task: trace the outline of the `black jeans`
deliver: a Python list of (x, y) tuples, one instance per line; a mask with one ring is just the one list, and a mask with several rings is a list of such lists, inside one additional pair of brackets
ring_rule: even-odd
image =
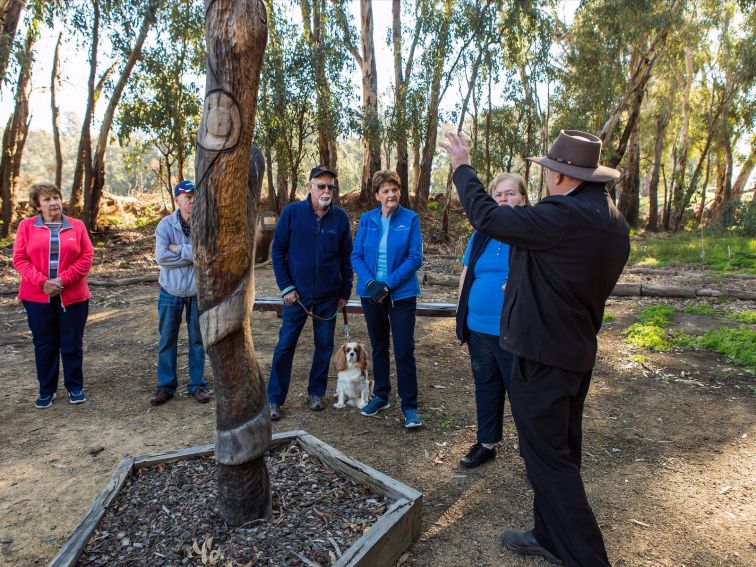
[(60, 360), (62, 359), (65, 388), (70, 392), (80, 392), (83, 388), (83, 335), (88, 313), (89, 300), (62, 307), (60, 295), (51, 298), (49, 303), (22, 301), (27, 313), (28, 324), (32, 333), (39, 390), (39, 397), (46, 398), (57, 392)]
[(513, 415), (518, 432), (521, 452), (534, 493), (534, 513), (535, 535), (539, 543), (557, 555), (567, 567), (605, 567), (609, 565), (602, 535), (586, 496), (580, 471), (582, 444), (582, 419), (584, 403), (590, 384), (592, 370), (584, 372), (570, 371), (549, 366), (520, 357), (514, 357), (510, 398)]
[(479, 443), (493, 444), (502, 440), (504, 408), (506, 393), (510, 390), (513, 355), (499, 347), (499, 336), (481, 333), (470, 330), (468, 344), (475, 387), (477, 423), (477, 439)]
[(362, 305), (372, 349), (372, 356), (374, 383), (374, 394), (387, 400), (391, 392), (389, 351), (391, 334), (393, 337), (393, 345), (397, 376), (397, 388), (402, 408), (418, 408), (416, 363), (414, 355), (414, 337), (416, 306), (416, 297), (392, 301), (390, 295), (380, 303), (374, 303), (366, 298), (361, 298)]

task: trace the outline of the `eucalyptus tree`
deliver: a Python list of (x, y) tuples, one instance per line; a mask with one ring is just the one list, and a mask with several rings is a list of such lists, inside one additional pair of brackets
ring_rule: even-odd
[(158, 179), (170, 197), (172, 188), (178, 180), (186, 178), (186, 163), (193, 150), (196, 133), (201, 115), (201, 100), (196, 79), (204, 72), (204, 11), (202, 3), (197, 1), (168, 0), (158, 17), (151, 40), (142, 50), (140, 62), (131, 74), (118, 109), (116, 120), (118, 136), (122, 145), (126, 145), (137, 136), (143, 137), (156, 151), (159, 158)]
[[(287, 203), (293, 200), (303, 180), (302, 162), (308, 154), (310, 140), (317, 130), (321, 158), (330, 156), (331, 145), (336, 143), (330, 140), (331, 130), (325, 131), (321, 129), (323, 116), (320, 112), (320, 92), (313, 101), (312, 87), (320, 70), (317, 65), (313, 65), (313, 57), (321, 57), (314, 54), (311, 42), (298, 31), (298, 26), (288, 19), (285, 6), (271, 2), (268, 11), (268, 29), (269, 41), (263, 62), (255, 137), (256, 142), (263, 150), (267, 164), (268, 192), (268, 207), (279, 213)], [(335, 163), (335, 158), (327, 163)]]
[(23, 10), (25, 6), (26, 2), (19, 0), (0, 0), (0, 16), (1, 20), (0, 35), (0, 88), (4, 84), (6, 73), (13, 49), (14, 41)]
[(34, 49), (45, 14), (45, 2), (41, 0), (30, 2), (26, 17), (26, 30), (23, 46), (18, 55), (18, 78), (16, 82), (13, 111), (8, 120), (2, 138), (2, 152), (0, 156), (0, 196), (2, 200), (2, 225), (0, 229), (0, 236), (8, 236), (16, 205), (17, 182), (29, 127), (29, 99), (31, 88), (32, 67), (34, 59)]

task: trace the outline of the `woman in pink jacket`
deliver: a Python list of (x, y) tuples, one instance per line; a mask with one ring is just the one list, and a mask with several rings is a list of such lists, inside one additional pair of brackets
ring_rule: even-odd
[(31, 204), (39, 213), (35, 216), (24, 220), (19, 224), (13, 251), (13, 265), (21, 278), (18, 298), (23, 302), (33, 339), (39, 392), (35, 407), (41, 410), (51, 406), (58, 387), (59, 361), (63, 361), (64, 384), (68, 392), (70, 404), (79, 404), (86, 400), (83, 384), (83, 335), (88, 313), (90, 295), (86, 278), (93, 262), (93, 247), (83, 223), (76, 219), (63, 215), (62, 197), (60, 189), (52, 184), (39, 183), (32, 186), (29, 195)]

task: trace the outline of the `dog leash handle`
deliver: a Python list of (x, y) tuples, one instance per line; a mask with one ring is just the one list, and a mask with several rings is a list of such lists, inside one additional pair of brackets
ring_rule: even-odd
[(345, 305), (342, 309), (343, 319), (344, 323), (343, 328), (343, 332), (345, 339), (346, 342), (349, 342), (350, 338), (350, 334), (348, 320), (347, 309)]

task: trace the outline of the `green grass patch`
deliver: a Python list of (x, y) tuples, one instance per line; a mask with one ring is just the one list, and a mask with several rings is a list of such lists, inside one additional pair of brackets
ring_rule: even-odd
[(728, 317), (736, 321), (747, 324), (756, 324), (756, 311), (752, 310), (744, 310), (739, 312), (731, 311), (728, 315)]
[(615, 319), (615, 315), (611, 314), (612, 313), (605, 312), (603, 316), (603, 321), (604, 323), (609, 322)]
[(700, 232), (684, 232), (666, 236), (650, 236), (632, 240), (629, 263), (656, 267), (697, 264), (718, 271), (756, 274), (756, 239), (743, 236), (722, 236), (704, 233), (703, 239)]
[(707, 316), (714, 316), (719, 314), (718, 310), (710, 306), (705, 304), (699, 305), (690, 305), (683, 308), (683, 312), (690, 314), (702, 315)]
[(657, 352), (666, 352), (672, 348), (672, 343), (668, 334), (664, 328), (656, 325), (640, 323), (633, 323), (624, 333), (628, 341), (638, 347)]
[(666, 305), (654, 305), (645, 308), (636, 316), (641, 323), (648, 325), (660, 327), (665, 327), (669, 325), (672, 317), (676, 311), (676, 308)]
[(638, 364), (642, 364), (646, 362), (648, 358), (644, 355), (638, 354), (633, 354), (628, 357), (630, 361)]
[(700, 338), (700, 343), (701, 347), (723, 354), (728, 361), (744, 366), (752, 373), (756, 374), (756, 331), (743, 326), (737, 329), (722, 328), (715, 331), (710, 331)]

